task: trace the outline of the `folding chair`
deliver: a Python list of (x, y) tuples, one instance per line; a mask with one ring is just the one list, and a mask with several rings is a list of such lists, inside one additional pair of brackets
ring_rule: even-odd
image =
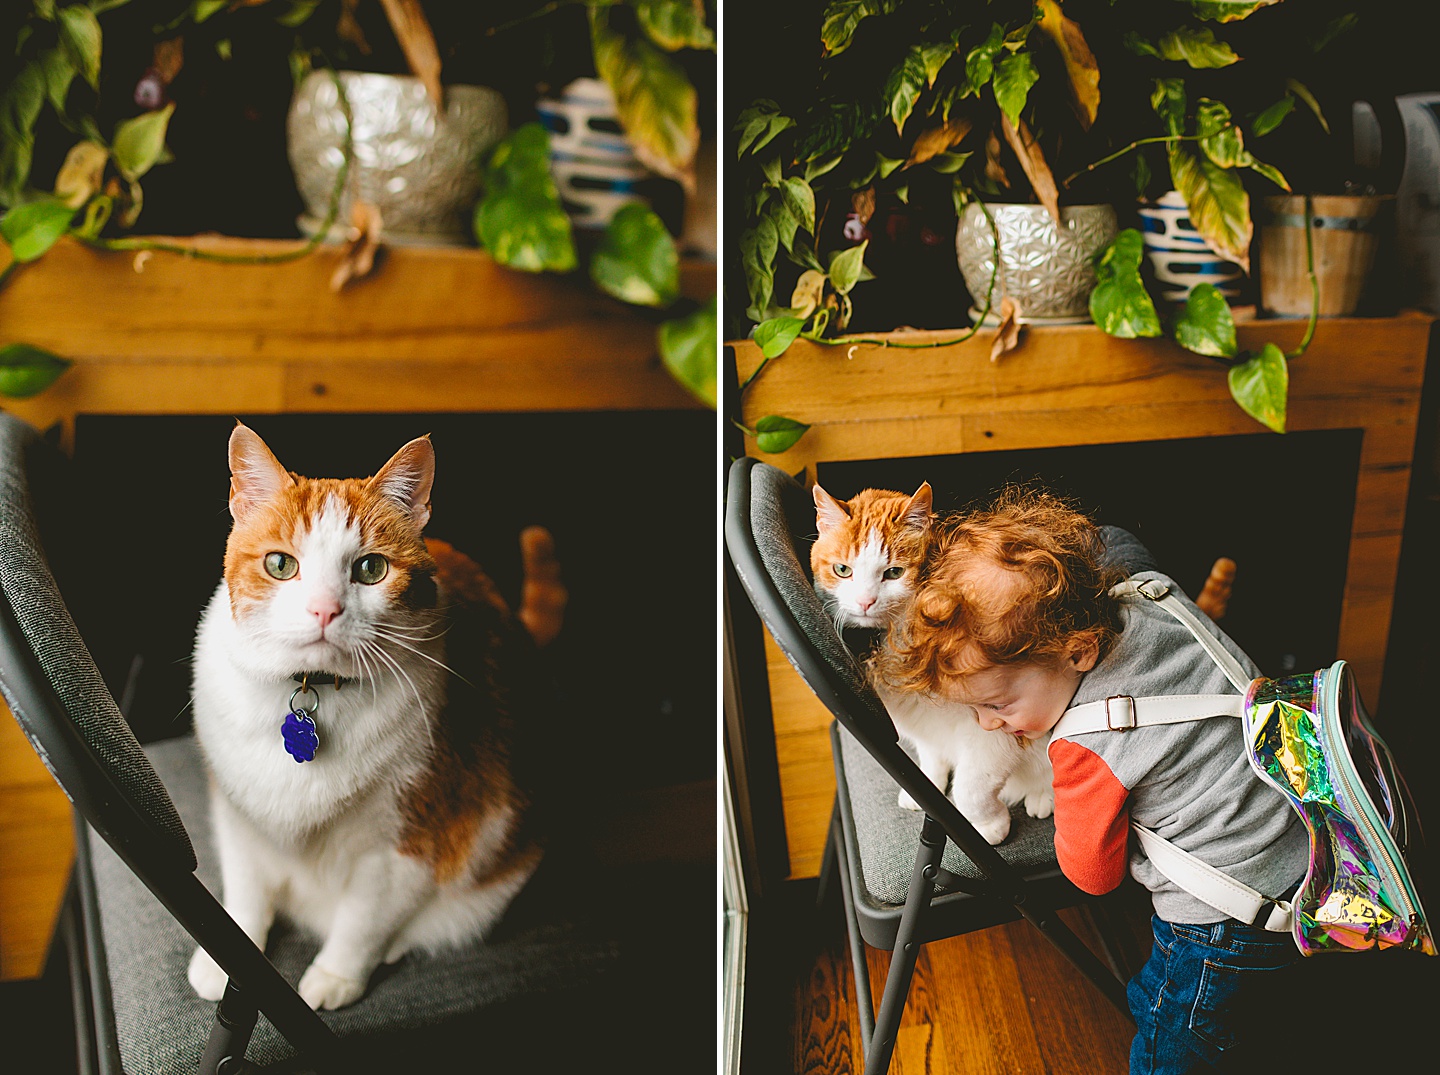
[[(490, 1058), (536, 1071), (569, 1070), (568, 1042), (596, 1030), (561, 997), (599, 981), (618, 955), (612, 933), (582, 927), (589, 913), (557, 917), (527, 888), (489, 940), (440, 957), (409, 957), (375, 975), (363, 1000), (336, 1012), (314, 1013), (291, 986), (316, 952), (315, 940), (279, 922), (263, 954), (217, 902), (218, 867), (209, 832), (204, 768), (189, 734), (141, 747), (92, 658), (51, 570), (65, 558), (68, 540), (86, 529), (72, 510), (79, 498), (61, 489), (68, 461), (15, 417), (0, 412), (0, 690), (35, 749), (76, 807), (76, 861), (56, 938), (65, 947), (75, 1008), (80, 1073), (159, 1075), (193, 1071), (216, 1075), (267, 1068), (287, 1071), (447, 1070), (457, 1057)], [(198, 999), (187, 982), (186, 968), (197, 941), (227, 970), (231, 982), (218, 1005)], [(571, 901), (572, 878), (558, 877), (554, 888)], [(546, 1031), (564, 1018), (567, 1035)]]
[[(1053, 853), (1053, 821), (1032, 819), (1016, 806), (1009, 837), (993, 848), (922, 771), (900, 743), (894, 725), (815, 594), (809, 570), (809, 548), (816, 534), (813, 500), (806, 490), (785, 472), (751, 458), (739, 458), (730, 467), (725, 512), (725, 542), (740, 581), (775, 642), (836, 719), (831, 728), (837, 790), (820, 883), (839, 882), (855, 972), (866, 1075), (886, 1073), (921, 943), (982, 929), (1023, 916), (1035, 926), (1129, 1019), (1123, 972), (1130, 948), (1104, 913), (1093, 916), (1106, 958), (1104, 963), (1059, 917), (1058, 908), (1095, 901), (1065, 880)], [(878, 1013), (874, 1011), (863, 944), (894, 951)], [(1114, 535), (1137, 570), (1149, 565), (1143, 546), (1121, 530)], [(897, 806), (897, 783), (921, 805), (924, 817)]]

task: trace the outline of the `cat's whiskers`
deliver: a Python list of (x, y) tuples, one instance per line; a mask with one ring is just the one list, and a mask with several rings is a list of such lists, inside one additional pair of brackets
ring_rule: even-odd
[[(394, 671), (398, 679), (403, 680), (410, 690), (415, 699), (417, 708), (423, 717), (426, 713), (426, 708), (420, 693), (413, 680), (398, 661), (381, 646), (372, 640), (361, 643)], [(435, 750), (436, 746), (430, 720), (426, 719), (423, 722), (427, 734), (427, 738), (432, 754)]]
[(374, 632), (374, 636), (393, 643), (409, 652), (430, 662), (463, 682), (470, 682), (448, 665), (415, 646), (410, 645), (406, 640), (377, 628)]

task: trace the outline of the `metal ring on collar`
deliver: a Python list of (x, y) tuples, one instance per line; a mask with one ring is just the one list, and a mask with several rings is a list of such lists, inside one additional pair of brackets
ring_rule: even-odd
[[(293, 691), (290, 697), (289, 704), (291, 712), (313, 715), (319, 709), (319, 697), (317, 692), (306, 684), (302, 684)], [(300, 694), (307, 694), (313, 697), (314, 701), (309, 707), (301, 706), (297, 708), (296, 699)]]

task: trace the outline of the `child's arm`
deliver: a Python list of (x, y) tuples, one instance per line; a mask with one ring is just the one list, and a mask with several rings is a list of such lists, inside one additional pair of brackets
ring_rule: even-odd
[(1128, 871), (1127, 845), (1129, 829), (1127, 790), (1098, 755), (1073, 741), (1066, 739), (1052, 743), (1049, 751), (1054, 770), (1055, 804), (1055, 847), (1059, 865), (1066, 876), (1082, 890), (1097, 895), (1111, 891), (1122, 882)]

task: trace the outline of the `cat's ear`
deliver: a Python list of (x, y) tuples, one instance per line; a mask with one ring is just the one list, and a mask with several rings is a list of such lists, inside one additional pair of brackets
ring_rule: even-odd
[(933, 503), (933, 497), (932, 490), (928, 482), (924, 482), (912, 496), (904, 509), (903, 516), (906, 524), (920, 528), (928, 528), (931, 522)]
[(228, 453), (231, 478), (229, 504), (232, 517), (238, 521), (253, 508), (274, 498), (284, 489), (294, 484), (294, 480), (259, 436), (242, 423), (238, 422), (229, 439)]
[(425, 526), (431, 515), (430, 499), (436, 458), (428, 435), (413, 440), (404, 445), (367, 484), (409, 512), (418, 530)]
[(829, 494), (817, 483), (813, 488), (813, 494), (817, 515), (817, 525), (819, 533), (823, 534), (828, 530), (845, 525), (850, 519), (850, 512), (846, 505)]

